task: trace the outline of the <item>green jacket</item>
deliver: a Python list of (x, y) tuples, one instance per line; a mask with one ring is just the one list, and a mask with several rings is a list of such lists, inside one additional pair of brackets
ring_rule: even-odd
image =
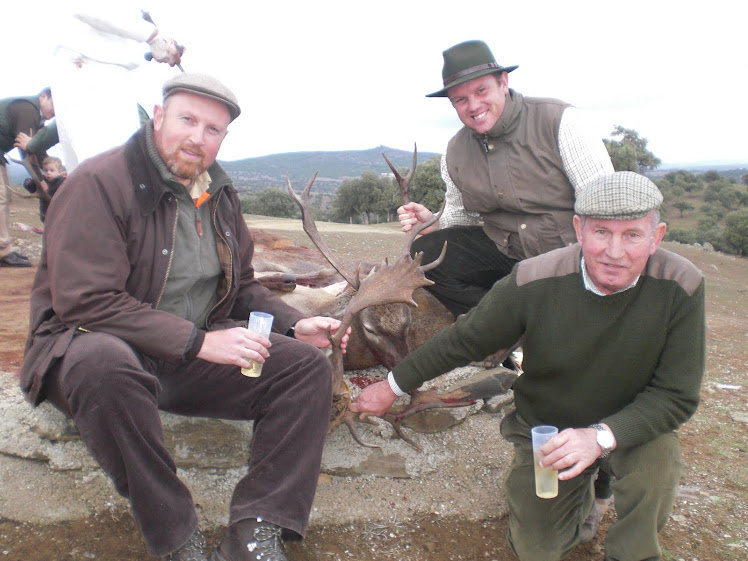
[(598, 296), (584, 288), (580, 267), (581, 249), (577, 244), (520, 262), (509, 276), (497, 282), (477, 306), (416, 350), (392, 370), (396, 382), (405, 392), (438, 375), (512, 345), (522, 337), (523, 371), (513, 386), (517, 411), (530, 425), (549, 424), (562, 428), (585, 427), (600, 421), (609, 424), (620, 448), (637, 445), (677, 428), (694, 413), (699, 402), (700, 386), (705, 366), (705, 304), (704, 279), (696, 267), (686, 259), (661, 248), (652, 256), (635, 286), (618, 294)]

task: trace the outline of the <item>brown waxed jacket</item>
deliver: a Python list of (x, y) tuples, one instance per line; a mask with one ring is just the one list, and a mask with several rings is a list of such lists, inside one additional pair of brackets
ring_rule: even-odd
[[(206, 334), (189, 321), (157, 308), (169, 271), (176, 227), (178, 201), (169, 190), (149, 156), (144, 131), (142, 127), (127, 143), (84, 162), (72, 173), (55, 196), (45, 226), (43, 253), (31, 295), (30, 333), (26, 345), (20, 384), (29, 401), (37, 404), (44, 400), (43, 381), (45, 375), (65, 353), (78, 330), (106, 332), (121, 339), (143, 354), (171, 362), (195, 358)], [(273, 331), (284, 333), (304, 315), (275, 297), (256, 280), (251, 263), (254, 246), (242, 214), (240, 200), (227, 175), (216, 162), (209, 170), (213, 182), (221, 187), (209, 200), (224, 277), (219, 285), (219, 300), (207, 317), (208, 331), (246, 324), (250, 310), (261, 310), (275, 315)]]

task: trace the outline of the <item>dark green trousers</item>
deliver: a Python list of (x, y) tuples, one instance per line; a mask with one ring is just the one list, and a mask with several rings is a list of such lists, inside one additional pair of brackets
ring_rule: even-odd
[(505, 483), (505, 491), (510, 513), (508, 540), (516, 556), (523, 561), (558, 561), (569, 555), (579, 542), (581, 527), (594, 502), (594, 480), (598, 467), (602, 467), (611, 475), (617, 520), (611, 526), (605, 540), (605, 559), (609, 561), (640, 561), (660, 559), (661, 553), (657, 536), (669, 518), (677, 494), (679, 480), (683, 470), (680, 445), (676, 433), (667, 433), (649, 442), (631, 448), (614, 450), (607, 459), (598, 461), (572, 480), (559, 481), (559, 496), (553, 499), (540, 499), (535, 494), (533, 461), (530, 428), (514, 411), (504, 419), (501, 426), (502, 435), (514, 445), (515, 456)]

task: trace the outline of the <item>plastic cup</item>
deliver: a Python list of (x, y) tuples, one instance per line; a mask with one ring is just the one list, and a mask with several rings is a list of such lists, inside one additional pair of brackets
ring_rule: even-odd
[[(274, 318), (274, 316), (267, 313), (254, 311), (250, 313), (248, 325), (248, 331), (260, 334), (267, 338), (270, 334)], [(259, 363), (255, 361), (249, 361), (253, 364), (251, 368), (242, 368), (241, 373), (246, 376), (251, 377), (259, 377), (262, 371), (263, 363)]]
[(548, 441), (558, 434), (558, 430), (555, 426), (541, 425), (531, 428), (533, 453), (534, 457), (535, 485), (536, 494), (539, 498), (543, 498), (547, 499), (554, 498), (558, 495), (558, 471), (545, 467), (540, 467), (539, 462), (541, 456), (538, 450), (544, 446)]

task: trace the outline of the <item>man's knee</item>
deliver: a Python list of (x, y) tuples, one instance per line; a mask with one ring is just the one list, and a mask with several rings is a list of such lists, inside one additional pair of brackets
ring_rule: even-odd
[(411, 255), (414, 256), (418, 253), (423, 253), (424, 257), (423, 262), (426, 263), (435, 260), (441, 252), (445, 239), (445, 230), (437, 230), (437, 231), (424, 235), (418, 237), (411, 245)]
[(320, 388), (321, 391), (331, 394), (332, 390), (332, 366), (330, 360), (319, 348), (313, 347), (308, 351), (307, 360), (306, 376), (311, 378), (311, 381), (314, 386)]
[[(85, 396), (99, 400), (109, 397), (120, 399), (128, 386), (133, 384), (138, 378), (138, 374), (143, 372), (142, 358), (133, 348), (119, 338), (104, 333), (85, 333), (76, 336), (67, 351), (61, 365), (61, 388), (67, 401), (79, 400)], [(152, 380), (150, 391), (156, 391), (156, 379), (149, 376)], [(143, 378), (136, 382), (142, 385)]]
[(627, 450), (612, 455), (610, 460), (612, 469), (618, 481), (618, 487), (626, 487), (635, 492), (637, 487), (642, 494), (658, 493), (662, 492), (668, 494), (670, 490), (676, 487), (682, 474), (683, 466), (680, 444), (676, 433), (667, 433), (651, 441)]
[(516, 557), (521, 561), (559, 561), (565, 556), (568, 550), (560, 544), (551, 541), (547, 532), (540, 531), (532, 534), (523, 536), (518, 539), (514, 535), (510, 535), (508, 539), (510, 545)]

